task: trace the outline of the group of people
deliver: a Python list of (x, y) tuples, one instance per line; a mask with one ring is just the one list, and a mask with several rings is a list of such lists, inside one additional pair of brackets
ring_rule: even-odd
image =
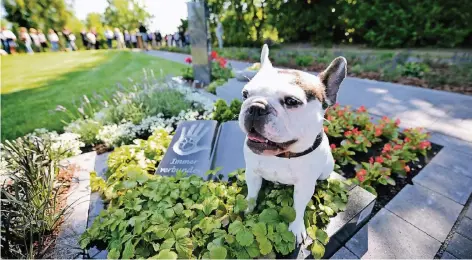
[[(1, 42), (4, 52), (9, 54), (13, 54), (17, 52), (17, 48), (18, 46), (17, 41), (21, 41), (24, 45), (27, 53), (41, 52), (46, 50), (48, 48), (52, 51), (59, 51), (59, 37), (57, 32), (53, 29), (49, 29), (47, 36), (40, 29), (20, 27), (18, 37), (10, 30), (3, 26), (0, 35)], [(72, 32), (65, 27), (62, 32), (62, 34), (65, 39), (67, 47), (75, 51), (77, 48), (75, 44), (75, 37)]]
[[(100, 49), (101, 42), (106, 43), (108, 49), (114, 48), (114, 41), (117, 49), (130, 48), (141, 48), (146, 50), (150, 47), (157, 47), (165, 45), (170, 46), (183, 47), (189, 45), (189, 36), (187, 32), (179, 31), (173, 34), (168, 34), (163, 37), (159, 31), (152, 32), (146, 29), (147, 28), (141, 23), (138, 29), (132, 30), (123, 30), (123, 32), (118, 28), (112, 29), (106, 26), (103, 36), (99, 35), (96, 28), (82, 29), (80, 33), (83, 46), (88, 50), (93, 49)], [(61, 45), (69, 50), (74, 51), (78, 49), (76, 43), (76, 36), (65, 26), (61, 32), (49, 28), (47, 36), (40, 29), (20, 27), (18, 37), (10, 30), (3, 26), (0, 35), (1, 41), (4, 52), (10, 54), (17, 53), (18, 41), (21, 41), (25, 47), (27, 53), (42, 52), (48, 49), (52, 51), (59, 51)], [(60, 42), (60, 36), (64, 38), (65, 46)]]

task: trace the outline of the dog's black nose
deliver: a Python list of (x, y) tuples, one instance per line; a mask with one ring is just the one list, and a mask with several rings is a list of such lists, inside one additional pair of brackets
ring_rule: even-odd
[(267, 105), (259, 102), (255, 103), (253, 103), (250, 107), (248, 111), (248, 114), (254, 117), (260, 117), (269, 114), (269, 110)]

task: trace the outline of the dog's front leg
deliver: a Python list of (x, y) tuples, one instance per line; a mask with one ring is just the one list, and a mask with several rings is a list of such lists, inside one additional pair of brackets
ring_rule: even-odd
[(248, 207), (246, 211), (247, 212), (251, 212), (254, 208), (256, 206), (256, 202), (260, 188), (261, 188), (262, 181), (262, 177), (254, 173), (255, 172), (251, 169), (247, 168), (245, 173), (245, 177), (248, 190), (247, 201), (248, 199)]
[(289, 230), (292, 231), (296, 238), (297, 243), (299, 244), (303, 243), (303, 241), (307, 236), (306, 230), (304, 222), (304, 214), (308, 203), (313, 195), (316, 183), (311, 181), (304, 181), (294, 185), (294, 193), (293, 197), (294, 201), (294, 206), (296, 213), (296, 217), (294, 221), (290, 223)]

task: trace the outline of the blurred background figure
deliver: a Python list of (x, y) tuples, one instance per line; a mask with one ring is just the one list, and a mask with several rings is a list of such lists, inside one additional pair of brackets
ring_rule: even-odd
[(131, 36), (128, 31), (129, 30), (124, 30), (124, 39), (126, 48), (132, 48), (131, 45)]
[(77, 49), (75, 42), (76, 38), (74, 34), (66, 27), (64, 27), (62, 33), (64, 37), (66, 44), (66, 49), (74, 51), (78, 50)]
[(87, 49), (96, 49), (96, 40), (97, 42), (96, 35), (91, 31), (90, 31), (86, 34), (87, 42)]
[(42, 31), (42, 30), (39, 29), (37, 30), (38, 34), (38, 38), (41, 46), (41, 50), (45, 52), (48, 47), (47, 40), (45, 35)]
[(175, 32), (173, 36), (173, 38), (175, 42), (175, 46), (180, 47), (181, 47), (180, 35), (179, 32)]
[(104, 34), (105, 34), (106, 41), (108, 49), (112, 49), (112, 43), (114, 42), (112, 42), (114, 38), (114, 35), (112, 31), (107, 27)]
[(117, 28), (115, 28), (114, 31), (115, 39), (117, 43), (117, 49), (121, 49), (125, 48), (124, 36), (123, 35), (119, 29)]
[(82, 42), (82, 45), (88, 49), (89, 49), (87, 38), (87, 30), (84, 28), (83, 27), (80, 33)]
[(51, 44), (51, 50), (54, 51), (54, 52), (59, 50), (59, 38), (55, 31), (53, 29), (49, 29), (48, 33), (48, 37), (49, 41)]
[(38, 34), (36, 29), (34, 28), (30, 28), (29, 30), (31, 39), (33, 43), (34, 51), (39, 52), (41, 52), (41, 45), (40, 43)]
[(130, 37), (132, 46), (132, 48), (137, 48), (137, 31), (139, 30), (132, 30), (131, 33)]
[(158, 47), (162, 46), (162, 36), (160, 32), (161, 31), (157, 31), (155, 35), (156, 41), (156, 43)]
[(147, 41), (148, 39), (147, 34), (147, 30), (143, 23), (140, 23), (139, 30), (140, 35), (141, 33), (142, 41), (142, 46), (141, 46), (142, 48), (147, 50)]
[(21, 41), (24, 43), (27, 53), (31, 54), (35, 53), (34, 52), (31, 45), (32, 45), (32, 41), (30, 37), (26, 28), (24, 27), (20, 27), (20, 34), (19, 36)]
[(94, 46), (95, 49), (100, 49), (100, 38), (98, 33), (97, 32), (95, 27), (92, 27), (91, 29), (91, 33), (94, 34), (95, 37)]

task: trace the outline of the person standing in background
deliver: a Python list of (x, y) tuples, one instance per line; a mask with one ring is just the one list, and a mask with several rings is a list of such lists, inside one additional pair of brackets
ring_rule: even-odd
[(97, 32), (95, 27), (92, 27), (91, 31), (92, 33), (93, 35), (94, 33), (95, 39), (94, 45), (95, 49), (99, 49), (100, 47), (100, 38), (98, 34), (98, 32)]
[(42, 31), (43, 30), (38, 29), (37, 32), (38, 30), (38, 37), (41, 47), (41, 48), (43, 52), (47, 50), (45, 49), (48, 48), (47, 40), (46, 37)]
[(30, 28), (29, 30), (30, 32), (30, 36), (33, 42), (35, 51), (40, 52), (41, 52), (41, 44), (39, 40), (38, 34), (35, 28)]
[(3, 28), (1, 32), (0, 30), (0, 36), (2, 48), (8, 55), (9, 52), (9, 48), (8, 43), (5, 36), (3, 34)]
[(81, 35), (82, 42), (83, 46), (87, 48), (88, 50), (89, 48), (87, 38), (87, 32), (85, 28), (83, 28), (80, 33)]
[(26, 28), (24, 27), (20, 27), (20, 39), (25, 45), (27, 53), (31, 54), (35, 53), (34, 52), (31, 45), (32, 43), (32, 41), (30, 37)]
[(160, 32), (161, 31), (157, 31), (155, 36), (156, 40), (156, 43), (159, 48), (162, 44), (162, 36)]
[(131, 39), (131, 43), (133, 48), (137, 48), (137, 30), (132, 30), (131, 33), (130, 37)]
[(124, 39), (126, 48), (132, 48), (131, 45), (131, 36), (128, 31), (129, 30), (124, 30)]
[(117, 28), (115, 28), (114, 31), (115, 38), (117, 42), (117, 49), (120, 49), (125, 48), (124, 39), (124, 37), (120, 30)]
[(179, 32), (175, 32), (173, 36), (173, 38), (175, 42), (175, 46), (180, 47), (181, 47), (180, 37)]
[(48, 38), (51, 44), (51, 50), (55, 52), (59, 50), (59, 38), (55, 31), (53, 29), (49, 29), (48, 34)]
[(186, 44), (185, 39), (185, 38), (183, 30), (179, 30), (179, 38), (181, 42), (181, 47), (185, 47)]
[(109, 49), (113, 48), (112, 47), (112, 41), (114, 37), (114, 35), (112, 31), (107, 27), (105, 31), (105, 36), (108, 48)]
[(142, 38), (143, 49), (147, 50), (147, 41), (148, 39), (147, 34), (147, 30), (143, 24), (144, 23), (140, 23), (139, 30), (139, 32)]
[(71, 49), (72, 51), (76, 51), (77, 49), (75, 43), (76, 37), (72, 33), (67, 27), (64, 27), (62, 33), (66, 42), (66, 47), (67, 49)]
[(5, 39), (8, 51), (6, 51), (10, 54), (15, 54), (16, 52), (16, 46), (17, 48), (16, 42), (17, 38), (15, 34), (4, 26), (2, 28), (2, 34)]
[(167, 37), (167, 46), (170, 47), (171, 47), (173, 42), (173, 38), (171, 34), (169, 34), (165, 37)]
[(96, 40), (97, 42), (96, 35), (91, 31), (86, 34), (87, 42), (87, 48), (88, 50), (92, 49), (96, 49)]

